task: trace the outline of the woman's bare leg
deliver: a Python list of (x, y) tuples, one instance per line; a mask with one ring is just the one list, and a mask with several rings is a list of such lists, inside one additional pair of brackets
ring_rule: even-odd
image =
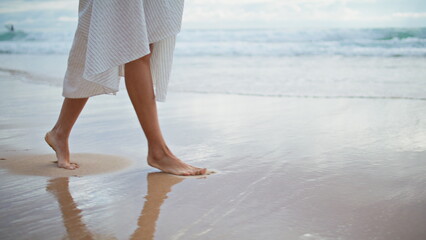
[(76, 163), (71, 163), (68, 143), (68, 139), (72, 128), (82, 110), (87, 102), (88, 98), (79, 98), (77, 99), (65, 98), (61, 110), (60, 115), (57, 122), (52, 130), (45, 134), (45, 138), (46, 142), (51, 146), (56, 153), (58, 166), (67, 169), (74, 169), (80, 166)]
[(149, 165), (168, 173), (179, 175), (198, 175), (207, 173), (205, 168), (198, 168), (185, 163), (172, 154), (172, 153), (167, 146), (161, 132), (157, 114), (156, 102), (153, 87), (153, 83), (150, 70), (150, 54), (125, 64), (125, 81), (127, 90), (132, 103), (140, 123), (142, 127), (148, 142), (148, 155), (147, 160)]

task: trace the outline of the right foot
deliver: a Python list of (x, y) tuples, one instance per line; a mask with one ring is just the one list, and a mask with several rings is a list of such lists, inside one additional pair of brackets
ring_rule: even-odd
[(176, 175), (186, 176), (197, 175), (203, 175), (207, 173), (207, 168), (198, 168), (185, 163), (171, 153), (171, 152), (167, 151), (166, 153), (156, 154), (148, 153), (148, 159), (147, 157), (148, 164), (152, 167), (156, 168), (164, 172)]
[(65, 141), (56, 136), (55, 135), (52, 131), (49, 131), (45, 136), (45, 140), (50, 147), (55, 151), (57, 159), (57, 165), (59, 168), (63, 168), (71, 170), (73, 170), (79, 167), (80, 166), (76, 163), (71, 163), (69, 159), (70, 159), (68, 144), (66, 140)]

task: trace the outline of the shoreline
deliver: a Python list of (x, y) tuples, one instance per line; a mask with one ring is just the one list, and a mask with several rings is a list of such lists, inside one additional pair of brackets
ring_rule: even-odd
[[(426, 75), (426, 59), (417, 57), (401, 57), (397, 58), (360, 56), (356, 57), (340, 56), (305, 56), (283, 57), (250, 57), (246, 56), (234, 57), (215, 56), (211, 57), (189, 57), (175, 56), (172, 73), (168, 91), (178, 93), (192, 93), (274, 97), (293, 98), (378, 98), (395, 99), (426, 100), (426, 96), (423, 90), (426, 86), (423, 80)], [(15, 73), (13, 77), (18, 80), (61, 87), (67, 63), (67, 55), (0, 54), (0, 75)], [(125, 91), (124, 77), (120, 79), (120, 91)], [(193, 71), (188, 69), (188, 65), (195, 65), (197, 70)], [(214, 76), (215, 80), (211, 81), (207, 76)], [(36, 62), (31, 60), (36, 58), (40, 60)]]

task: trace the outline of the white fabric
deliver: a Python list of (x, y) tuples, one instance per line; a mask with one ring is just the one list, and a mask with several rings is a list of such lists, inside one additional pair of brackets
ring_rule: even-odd
[(120, 78), (124, 77), (125, 63), (137, 59), (150, 53), (149, 44), (154, 44), (151, 59), (151, 71), (157, 101), (165, 101), (171, 69), (176, 38), (176, 34), (180, 33), (184, 0), (79, 0), (79, 19), (72, 46), (69, 55), (67, 69), (64, 79), (63, 96), (70, 98), (82, 98), (102, 94), (115, 94), (119, 88)]

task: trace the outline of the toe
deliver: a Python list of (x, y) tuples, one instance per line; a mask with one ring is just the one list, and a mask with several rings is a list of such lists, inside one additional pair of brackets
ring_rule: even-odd
[(195, 168), (191, 171), (192, 175), (199, 175), (199, 169), (197, 168)]
[(198, 175), (204, 175), (206, 171), (206, 169), (204, 168), (196, 168), (196, 170), (195, 174)]
[(75, 163), (67, 163), (69, 164), (61, 165), (63, 164), (59, 165), (58, 166), (58, 167), (70, 170), (73, 170), (77, 168), (78, 166), (77, 167)]
[(73, 170), (74, 169), (72, 165), (65, 165), (63, 166), (59, 166), (62, 168), (69, 170)]
[(73, 164), (71, 164), (67, 166), (67, 169), (72, 170), (76, 169), (76, 166)]

